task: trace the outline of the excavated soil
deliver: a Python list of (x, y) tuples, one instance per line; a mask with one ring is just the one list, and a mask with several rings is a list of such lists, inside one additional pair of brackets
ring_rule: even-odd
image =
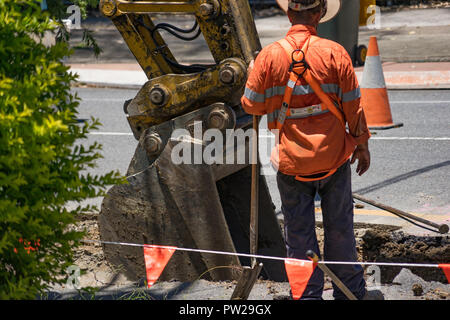
[[(404, 234), (399, 227), (382, 225), (375, 225), (355, 223), (355, 234), (358, 257), (358, 261), (375, 262), (421, 263), (436, 264), (450, 262), (450, 236), (416, 236)], [(429, 268), (417, 267), (409, 269), (415, 274), (419, 276), (426, 281), (437, 281), (443, 283), (448, 283), (443, 271), (438, 268)], [(381, 283), (385, 283), (390, 284), (394, 278), (398, 275), (403, 267), (380, 266)], [(316, 227), (316, 231), (319, 243), (319, 247), (323, 248), (323, 231), (322, 224), (318, 223)]]
[[(411, 263), (426, 263), (435, 264), (444, 263), (450, 261), (450, 240), (449, 236), (417, 236), (407, 235), (402, 232), (389, 232), (385, 230), (376, 230), (370, 229), (362, 235), (361, 259), (365, 261), (388, 262)], [(427, 268), (419, 267), (409, 269), (415, 274), (427, 281), (438, 281), (443, 283), (447, 282), (444, 273), (438, 268)], [(400, 271), (402, 267), (392, 267), (381, 267), (381, 279), (382, 283), (391, 283), (394, 278)]]
[[(80, 246), (74, 251), (74, 264), (78, 266), (81, 270), (81, 275), (91, 275), (95, 278), (96, 273), (112, 274), (110, 275), (120, 273), (117, 267), (112, 265), (106, 261), (101, 244), (99, 243), (86, 243), (82, 242)], [(77, 231), (85, 231), (86, 233), (84, 239), (95, 240), (100, 240), (97, 221), (98, 214), (86, 214), (78, 216), (78, 221), (74, 229)], [(82, 286), (85, 283), (81, 283)]]

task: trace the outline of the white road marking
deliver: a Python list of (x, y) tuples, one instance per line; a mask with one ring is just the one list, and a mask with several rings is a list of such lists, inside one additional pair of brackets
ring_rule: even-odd
[(104, 98), (106, 99), (98, 98), (81, 98), (81, 102), (122, 102), (122, 103), (129, 99), (123, 98)]
[(446, 141), (450, 140), (450, 137), (371, 137), (370, 140), (425, 140), (442, 141)]
[[(395, 101), (391, 100), (390, 103), (400, 103), (398, 104), (409, 103), (416, 104), (425, 103), (429, 104), (434, 103), (450, 103), (450, 100), (437, 100), (413, 101)], [(104, 101), (115, 102), (123, 102), (129, 99), (124, 98), (103, 98), (105, 99), (99, 98), (81, 98), (81, 101), (94, 102)]]
[(443, 100), (437, 101), (439, 100), (434, 101), (432, 100), (429, 100), (425, 101), (388, 101), (391, 103), (396, 104), (431, 104), (435, 103), (437, 104), (450, 103), (450, 100)]
[[(393, 103), (412, 103), (416, 104), (425, 103), (450, 103), (450, 100), (425, 100), (421, 101), (413, 100), (415, 101), (407, 100), (391, 100), (388, 102)], [(126, 98), (81, 98), (81, 101), (88, 101), (96, 102), (100, 101), (121, 102), (125, 102), (125, 100), (129, 100)], [(129, 99), (133, 99), (131, 98), (133, 97), (129, 98)]]
[(96, 135), (113, 136), (133, 136), (133, 133), (129, 132), (96, 132), (90, 132), (89, 135)]
[[(434, 104), (432, 103), (440, 104), (449, 103), (450, 105), (450, 100), (439, 100), (433, 101), (435, 100), (415, 101), (397, 101), (391, 100), (390, 103), (395, 104), (409, 104), (407, 103), (414, 104)], [(81, 102), (125, 102), (126, 100), (133, 99), (131, 98), (128, 99), (124, 98), (81, 98)]]
[[(370, 140), (423, 140), (444, 141), (450, 141), (450, 137), (371, 137)], [(133, 133), (129, 132), (90, 132), (89, 135), (93, 135), (114, 136), (133, 136)], [(272, 138), (275, 136), (271, 135), (259, 135), (259, 138)]]
[[(376, 137), (372, 136), (369, 140), (424, 140), (443, 141), (449, 141), (450, 137)], [(259, 138), (267, 138), (272, 139), (276, 136), (269, 134), (261, 134), (260, 133)]]

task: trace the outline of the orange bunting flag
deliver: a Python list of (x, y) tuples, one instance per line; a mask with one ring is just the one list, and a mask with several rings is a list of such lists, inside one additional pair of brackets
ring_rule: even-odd
[(441, 268), (446, 276), (448, 282), (450, 283), (450, 264), (438, 264), (439, 268)]
[(144, 253), (145, 263), (147, 278), (147, 285), (149, 289), (159, 277), (176, 249), (176, 247), (161, 247), (153, 245), (151, 247), (144, 245)]
[(292, 295), (293, 299), (297, 300), (301, 297), (314, 270), (315, 266), (314, 262), (309, 260), (289, 259), (285, 259), (285, 267), (288, 278), (291, 288)]

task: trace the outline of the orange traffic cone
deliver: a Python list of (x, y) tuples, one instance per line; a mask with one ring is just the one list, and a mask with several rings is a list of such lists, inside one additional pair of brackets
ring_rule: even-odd
[(369, 129), (388, 129), (403, 126), (403, 123), (395, 124), (393, 123), (387, 91), (379, 54), (378, 46), (376, 37), (372, 36), (369, 41), (368, 50), (361, 83), (361, 104), (363, 107)]

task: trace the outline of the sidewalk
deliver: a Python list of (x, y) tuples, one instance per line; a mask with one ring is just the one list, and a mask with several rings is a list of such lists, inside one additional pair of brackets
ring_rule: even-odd
[(148, 80), (145, 74), (140, 67), (138, 63), (120, 63), (116, 64), (74, 64), (70, 65), (70, 71), (79, 75), (78, 81), (83, 84), (95, 86), (127, 88), (134, 89), (140, 89), (144, 83)]
[[(387, 89), (450, 89), (450, 62), (401, 63), (387, 62), (383, 64), (383, 68)], [(106, 63), (104, 64), (70, 64), (71, 71), (79, 75), (79, 81), (84, 84), (90, 85), (139, 89), (147, 80), (146, 76), (137, 63)], [(355, 69), (360, 84), (362, 79), (363, 67), (359, 67)]]
[[(386, 85), (388, 89), (446, 89), (450, 88), (450, 62), (445, 62), (401, 63), (387, 62), (382, 64)], [(361, 84), (363, 67), (359, 67), (355, 69), (359, 81)]]

